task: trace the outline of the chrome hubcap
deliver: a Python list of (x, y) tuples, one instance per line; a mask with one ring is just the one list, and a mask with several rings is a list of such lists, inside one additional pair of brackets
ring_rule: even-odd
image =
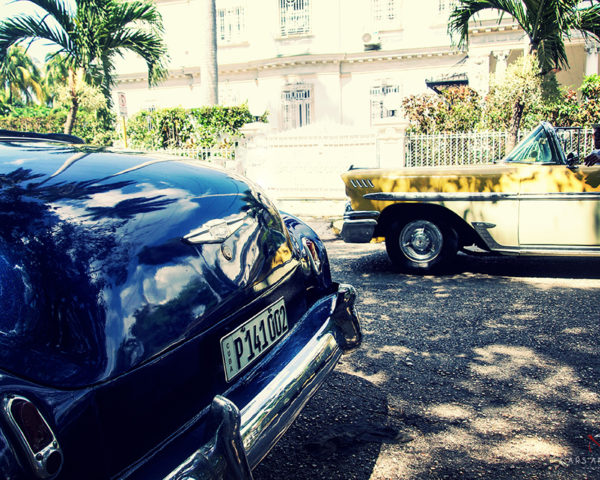
[(404, 255), (411, 260), (417, 262), (428, 262), (438, 257), (441, 251), (443, 243), (443, 238), (440, 229), (432, 222), (425, 220), (415, 220), (405, 225), (400, 234), (400, 248)]

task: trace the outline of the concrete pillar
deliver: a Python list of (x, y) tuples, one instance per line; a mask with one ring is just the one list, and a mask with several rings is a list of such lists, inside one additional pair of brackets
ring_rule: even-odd
[(489, 81), (490, 59), (489, 54), (475, 55), (469, 58), (468, 68), (469, 86), (478, 92), (483, 95), (489, 91)]
[(505, 75), (507, 67), (507, 61), (511, 51), (505, 50), (500, 51), (493, 51), (492, 54), (496, 60), (496, 69), (495, 74), (497, 79), (502, 79)]
[(408, 121), (404, 120), (400, 120), (396, 124), (387, 126), (381, 129), (377, 132), (376, 145), (376, 166), (379, 168), (401, 168), (405, 166), (405, 132), (409, 125)]
[(599, 59), (600, 46), (595, 42), (586, 42), (585, 49), (586, 54), (585, 69), (585, 76), (596, 74), (600, 73), (598, 69)]

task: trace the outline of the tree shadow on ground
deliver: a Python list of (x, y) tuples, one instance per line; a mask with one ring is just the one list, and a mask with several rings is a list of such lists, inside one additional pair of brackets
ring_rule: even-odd
[(386, 394), (380, 388), (361, 378), (336, 370), (310, 401), (296, 421), (270, 453), (253, 472), (256, 479), (279, 478), (307, 479), (324, 478), (336, 480), (345, 480), (349, 479), (366, 480), (370, 478), (383, 441), (395, 444), (409, 440), (394, 424), (394, 420), (388, 416)]
[[(465, 267), (451, 274), (415, 276), (395, 273), (382, 248), (356, 249), (332, 242), (328, 247), (335, 278), (355, 285), (359, 292), (359, 305), (365, 337), (363, 346), (350, 357), (347, 371), (368, 380), (388, 396), (387, 417), (414, 439), (407, 443), (383, 443), (370, 479), (515, 478), (585, 479), (600, 477), (600, 449), (591, 439), (600, 440), (600, 394), (597, 383), (600, 376), (600, 267), (598, 259), (475, 257), (463, 258)], [(357, 393), (348, 390), (348, 402)]]
[(596, 279), (600, 278), (600, 258), (592, 257), (582, 257), (512, 256), (478, 256), (459, 254), (450, 273), (463, 273), (467, 272), (506, 276), (529, 277), (574, 278), (583, 278)]
[[(474, 255), (459, 253), (449, 267), (442, 271), (431, 275), (443, 277), (465, 274), (485, 274), (493, 276), (532, 277), (600, 279), (600, 257), (554, 256), (532, 256)], [(326, 243), (327, 250), (336, 249), (336, 255), (348, 261), (353, 261), (351, 268), (358, 269), (365, 274), (374, 273), (385, 273), (405, 275), (420, 277), (430, 275), (426, 273), (420, 274), (408, 274), (397, 269), (387, 255), (384, 244), (345, 244), (339, 240)]]

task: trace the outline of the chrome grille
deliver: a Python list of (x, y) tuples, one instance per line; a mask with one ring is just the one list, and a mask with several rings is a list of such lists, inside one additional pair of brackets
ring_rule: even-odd
[(355, 187), (356, 188), (373, 188), (374, 186), (373, 182), (369, 179), (355, 179), (357, 180), (351, 179), (353, 180), (350, 180), (351, 185)]

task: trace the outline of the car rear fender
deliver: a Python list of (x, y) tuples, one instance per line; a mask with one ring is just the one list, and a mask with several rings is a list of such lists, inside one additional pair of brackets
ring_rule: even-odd
[[(1, 429), (0, 431), (0, 471), (2, 474), (2, 478), (18, 480), (29, 478), (29, 474), (25, 473), (24, 469), (20, 466), (20, 462), (11, 442), (10, 443)], [(26, 460), (22, 460), (23, 465)]]
[[(97, 419), (96, 412), (96, 401), (94, 388), (87, 388), (76, 390), (62, 390), (37, 384), (18, 378), (8, 372), (0, 370), (0, 474), (0, 478), (15, 480), (27, 479), (84, 478), (94, 480), (109, 477), (105, 467), (107, 460), (105, 453), (105, 446), (108, 442)], [(52, 449), (60, 452), (60, 465), (57, 473), (50, 473), (41, 468), (50, 465), (36, 454), (34, 461), (18, 431), (10, 420), (8, 400), (14, 398), (24, 399), (31, 403), (43, 419), (52, 435)], [(44, 448), (43, 457), (50, 449)]]

